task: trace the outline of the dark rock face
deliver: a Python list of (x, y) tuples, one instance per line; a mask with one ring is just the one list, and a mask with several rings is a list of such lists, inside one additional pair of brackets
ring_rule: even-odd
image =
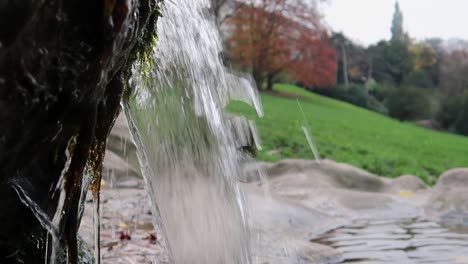
[[(154, 33), (154, 22), (158, 15), (157, 1), (145, 0), (136, 1), (106, 0), (33, 1), (29, 0), (14, 1), (0, 0), (0, 201), (0, 263), (44, 263), (46, 233), (30, 210), (20, 200), (13, 186), (14, 181), (51, 219), (58, 210), (59, 222), (57, 230), (66, 249), (69, 263), (77, 263), (78, 257), (76, 235), (79, 224), (80, 193), (82, 186), (82, 176), (85, 170), (92, 174), (93, 191), (98, 192), (104, 152), (108, 134), (120, 110), (120, 102), (125, 93), (131, 65), (150, 43)], [(59, 202), (61, 191), (66, 195), (62, 206)]]

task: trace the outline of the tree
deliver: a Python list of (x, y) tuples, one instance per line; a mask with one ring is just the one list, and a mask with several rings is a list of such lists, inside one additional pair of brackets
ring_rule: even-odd
[(465, 72), (468, 72), (468, 47), (458, 47), (455, 49), (449, 49), (443, 58), (440, 67), (440, 82), (441, 106), (437, 118), (442, 127), (468, 136), (468, 77)]
[(367, 52), (372, 69), (369, 75), (375, 80), (380, 83), (387, 82), (391, 81), (391, 77), (388, 73), (387, 68), (388, 68), (386, 60), (385, 62), (384, 50), (388, 47), (388, 42), (382, 40), (376, 44), (368, 47)]
[(468, 49), (458, 49), (447, 53), (444, 57), (441, 63), (440, 73), (441, 83), (441, 91), (444, 96), (456, 97), (464, 94), (468, 92), (468, 75), (466, 74), (468, 71)]
[(434, 88), (436, 85), (437, 77), (433, 76), (434, 73), (438, 67), (437, 62), (437, 55), (435, 50), (425, 42), (417, 42), (409, 44), (409, 54), (411, 58), (411, 63), (412, 65), (410, 70), (404, 77), (403, 81), (404, 85), (409, 86), (414, 86), (422, 88)]
[(400, 9), (400, 7), (398, 1), (396, 1), (395, 4), (395, 8), (393, 17), (391, 30), (392, 36), (391, 40), (397, 42), (404, 42), (406, 38), (406, 34), (404, 33), (403, 26), (403, 15)]
[(307, 1), (273, 0), (263, 0), (259, 1), (246, 2), (227, 20), (232, 31), (227, 40), (226, 45), (229, 57), (234, 64), (244, 70), (250, 70), (259, 88), (266, 82), (266, 89), (272, 89), (273, 84), (282, 73), (305, 86), (317, 86), (324, 87), (333, 85), (335, 81), (336, 63), (335, 52), (328, 43), (328, 36), (321, 22), (321, 18), (314, 5)]
[(466, 94), (462, 100), (461, 108), (459, 110), (454, 126), (456, 132), (466, 136), (468, 136), (468, 94)]
[(406, 43), (381, 41), (376, 45), (370, 46), (368, 49), (368, 53), (373, 66), (372, 69), (372, 77), (379, 82), (389, 82), (394, 84), (397, 86), (401, 85), (405, 77), (412, 69), (412, 58)]
[(374, 68), (375, 77), (373, 76), (378, 82), (389, 81), (398, 86), (402, 84), (406, 74), (410, 72), (412, 68), (412, 62), (409, 49), (409, 36), (404, 32), (403, 25), (403, 15), (400, 9), (398, 2), (396, 2), (391, 29), (392, 34), (390, 42), (384, 41), (380, 41), (377, 45), (369, 47), (370, 59)]
[(399, 87), (395, 87), (390, 90), (385, 101), (385, 104), (389, 111), (389, 115), (400, 120), (414, 120), (430, 118), (432, 114), (431, 94), (422, 89), (418, 87), (404, 86)]
[(413, 61), (413, 71), (421, 71), (433, 65), (437, 62), (436, 53), (434, 49), (428, 45), (424, 43), (416, 43), (412, 45), (411, 44), (410, 51), (412, 53)]
[(367, 55), (366, 49), (354, 43), (343, 34), (341, 33), (333, 33), (330, 38), (330, 43), (335, 49), (337, 53), (337, 61), (338, 67), (337, 72), (337, 83), (344, 83), (347, 88), (349, 81), (356, 83), (364, 83), (368, 78), (368, 74), (370, 66), (370, 62)]
[(445, 53), (445, 50), (443, 46), (443, 40), (439, 38), (430, 38), (424, 41), (425, 45), (429, 46), (435, 53), (435, 56), (436, 62), (427, 69), (427, 71), (430, 77), (432, 82), (435, 86), (439, 86), (440, 80), (440, 65)]

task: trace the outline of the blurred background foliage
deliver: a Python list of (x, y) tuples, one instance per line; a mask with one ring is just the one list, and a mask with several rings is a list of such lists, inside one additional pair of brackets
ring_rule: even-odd
[[(267, 159), (294, 157), (305, 157), (310, 154), (292, 135), (302, 121), (296, 105), (284, 99), (297, 98), (311, 104), (324, 104), (320, 95), (348, 103), (377, 113), (381, 117), (364, 118), (360, 113), (329, 102), (327, 110), (318, 110), (312, 106), (304, 107), (318, 115), (322, 115), (320, 120), (312, 120), (317, 129), (319, 149), (324, 156), (358, 165), (374, 172), (394, 176), (396, 172), (405, 172), (402, 168), (425, 177), (438, 173), (449, 166), (468, 166), (468, 160), (457, 156), (465, 155), (455, 145), (464, 146), (468, 142), (466, 138), (458, 137), (448, 140), (444, 133), (468, 135), (468, 42), (460, 39), (445, 40), (437, 38), (418, 40), (412, 38), (403, 27), (403, 13), (396, 1), (390, 29), (391, 37), (367, 46), (362, 45), (340, 32), (335, 32), (327, 26), (326, 19), (319, 11), (318, 2), (324, 1), (287, 0), (212, 0), (214, 4), (215, 18), (224, 39), (224, 51), (222, 55), (227, 66), (252, 75), (261, 94), (267, 112), (282, 108), (282, 113), (267, 122), (258, 120), (262, 136), (267, 149), (260, 153), (260, 158)], [(405, 141), (411, 148), (397, 144), (402, 148), (398, 151), (384, 142)], [(362, 145), (349, 150), (343, 149), (354, 139)], [(420, 155), (404, 158), (411, 150), (420, 148)], [(385, 158), (386, 148), (391, 148), (395, 156)], [(279, 155), (267, 155), (268, 150), (281, 149)], [(407, 125), (426, 128), (423, 132), (409, 129)], [(324, 141), (325, 137), (335, 141), (342, 138), (340, 145)], [(451, 156), (455, 163), (445, 161), (444, 155)], [(430, 131), (426, 129), (436, 130), (435, 134), (421, 135)], [(373, 144), (372, 151), (361, 147)], [(387, 117), (397, 120), (389, 125)], [(336, 136), (337, 133), (351, 133), (346, 136)], [(374, 126), (384, 126), (385, 129), (375, 130)], [(328, 130), (331, 126), (343, 131)], [(378, 137), (382, 140), (375, 141), (369, 137)], [(427, 137), (429, 144), (420, 142)], [(343, 122), (348, 122), (346, 128), (341, 127)], [(272, 99), (272, 94), (283, 99)], [(359, 131), (361, 138), (352, 134)], [(275, 109), (269, 109), (273, 100)], [(448, 162), (445, 167), (438, 161)], [(333, 134), (325, 136), (324, 131)], [(431, 157), (430, 152), (438, 153)], [(405, 122), (399, 127), (398, 122)], [(365, 160), (359, 162), (357, 157)], [(401, 150), (408, 151), (405, 155)]]

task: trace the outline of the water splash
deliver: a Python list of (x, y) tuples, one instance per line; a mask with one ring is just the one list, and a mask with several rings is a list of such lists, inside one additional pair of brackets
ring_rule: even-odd
[[(252, 105), (261, 116), (262, 112), (256, 92), (249, 80), (229, 73), (225, 70), (219, 55), (222, 51), (221, 41), (213, 20), (209, 19), (210, 0), (195, 0), (191, 1), (166, 1), (161, 8), (163, 16), (157, 24), (159, 41), (154, 52), (155, 71), (147, 72), (148, 65), (135, 64), (130, 85), (135, 91), (125, 106), (126, 113), (133, 138), (138, 148), (138, 155), (152, 204), (155, 223), (163, 233), (163, 242), (169, 253), (168, 259), (173, 263), (208, 264), (212, 263), (237, 264), (250, 263), (250, 242), (243, 196), (238, 185), (238, 178), (242, 172), (238, 142), (231, 130), (235, 122), (228, 122), (223, 109), (231, 99), (243, 100)], [(243, 128), (237, 127), (237, 132)]]
[(306, 118), (306, 116), (301, 104), (300, 105), (300, 101), (296, 98), (296, 101), (301, 112), (304, 120), (304, 124), (302, 127), (303, 131), (308, 143), (311, 150), (313, 154), (316, 161), (320, 164), (320, 155), (315, 143), (314, 142), (309, 124)]
[(101, 256), (100, 235), (101, 224), (100, 217), (100, 196), (98, 195), (98, 196), (93, 198), (93, 217), (94, 237), (94, 258), (95, 264), (100, 264), (101, 262)]
[(28, 183), (16, 178), (11, 181), (11, 185), (17, 194), (21, 202), (28, 208), (29, 208), (44, 229), (51, 235), (52, 243), (50, 258), (48, 258), (49, 237), (47, 234), (45, 243), (47, 244), (45, 255), (45, 260), (51, 262), (45, 262), (50, 264), (59, 263), (63, 260), (62, 255), (58, 252), (61, 252), (60, 238), (58, 228), (53, 222), (43, 209), (34, 201), (31, 198), (23, 186)]

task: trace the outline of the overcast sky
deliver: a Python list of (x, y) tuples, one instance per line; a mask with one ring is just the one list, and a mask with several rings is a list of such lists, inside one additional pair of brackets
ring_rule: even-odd
[[(350, 38), (362, 44), (366, 45), (374, 43), (382, 39), (390, 39), (390, 30), (394, 9), (395, 0), (330, 0), (330, 3), (321, 5), (327, 24), (334, 30), (343, 32)], [(468, 39), (468, 0), (399, 0), (400, 5), (404, 18), (404, 30), (409, 33), (412, 38), (423, 39), (430, 37), (440, 37), (445, 39), (454, 38), (459, 38)]]

